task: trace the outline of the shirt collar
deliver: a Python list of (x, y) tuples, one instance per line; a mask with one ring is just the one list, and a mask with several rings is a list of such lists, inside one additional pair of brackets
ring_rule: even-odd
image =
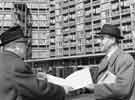
[(112, 46), (109, 50), (107, 54), (108, 60), (110, 58), (117, 49), (119, 47), (115, 46)]

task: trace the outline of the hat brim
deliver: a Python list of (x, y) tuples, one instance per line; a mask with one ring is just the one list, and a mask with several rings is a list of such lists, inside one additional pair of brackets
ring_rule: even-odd
[(99, 33), (95, 33), (98, 35), (108, 35), (114, 37), (118, 39), (124, 39), (124, 37), (122, 36), (118, 36), (111, 34), (101, 32)]
[[(3, 46), (9, 43), (17, 40), (18, 39), (20, 39), (18, 38), (16, 38), (16, 39), (5, 42), (1, 43), (0, 46)], [(31, 37), (25, 36), (23, 37), (19, 37), (22, 38), (26, 39), (26, 40), (23, 40), (27, 42), (27, 40), (28, 39)]]

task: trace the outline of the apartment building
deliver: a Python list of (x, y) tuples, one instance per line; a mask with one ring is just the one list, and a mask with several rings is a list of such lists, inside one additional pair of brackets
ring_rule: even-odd
[(0, 31), (2, 32), (11, 27), (17, 24), (21, 25), (24, 29), (24, 32), (30, 37), (28, 45), (29, 45), (27, 52), (27, 58), (25, 59), (38, 58), (44, 58), (49, 57), (49, 42), (48, 38), (49, 32), (49, 8), (48, 1), (46, 0), (10, 0), (11, 1), (5, 0), (0, 0)]
[(49, 1), (47, 0), (35, 0), (35, 2), (32, 0), (31, 1), (30, 3), (29, 1), (29, 5), (27, 1), (27, 3), (31, 11), (32, 15), (32, 57), (30, 58), (34, 59), (45, 58), (49, 58), (49, 21), (50, 23), (49, 18)]
[(122, 29), (121, 34), (126, 38), (121, 42), (121, 47), (125, 50), (131, 50), (135, 48), (133, 48), (133, 44), (134, 32), (134, 5), (135, 1), (127, 0), (58, 0), (60, 1), (54, 0), (50, 0), (50, 21), (52, 21), (50, 24), (50, 37), (52, 41), (51, 40), (50, 47), (50, 57), (68, 56), (77, 55), (96, 54), (100, 54), (101, 52), (101, 47), (96, 42), (96, 38), (95, 33), (99, 33), (101, 28), (104, 23), (110, 23), (120, 27)]
[[(121, 34), (125, 37), (120, 43), (121, 48), (130, 53), (134, 56), (135, 51), (135, 0), (9, 0), (11, 1), (5, 0), (0, 0), (0, 31), (2, 32), (15, 23), (18, 23), (26, 27), (28, 21), (31, 28), (28, 28), (32, 38), (30, 47), (31, 53), (30, 59), (25, 62), (32, 62), (33, 66), (39, 67), (50, 66), (50, 70), (53, 67), (55, 72), (59, 76), (64, 76), (71, 72), (73, 68), (74, 69), (79, 69), (80, 67), (97, 66), (101, 59), (104, 55), (102, 52), (101, 46), (97, 42), (97, 38), (95, 34), (100, 32), (101, 28), (104, 23), (109, 23), (113, 24), (117, 26), (121, 29)], [(14, 12), (19, 12), (14, 8), (16, 8), (15, 3), (23, 5), (24, 3), (29, 10), (30, 15), (25, 18), (23, 25), (21, 21), (15, 20), (16, 18)], [(23, 14), (26, 16), (28, 13)], [(22, 6), (21, 8), (26, 8)], [(24, 12), (29, 12), (25, 10)]]
[(32, 17), (30, 11), (26, 4), (22, 2), (23, 3), (15, 2), (10, 2), (4, 1), (0, 1), (0, 33), (1, 33), (11, 27), (16, 25), (20, 25), (24, 31), (25, 36), (26, 36), (30, 37), (27, 42), (27, 44), (29, 47), (28, 46), (27, 51), (26, 58), (24, 59), (30, 59), (31, 57), (31, 36), (32, 30), (31, 32), (32, 24), (32, 19), (31, 21)]
[(51, 62), (53, 61), (52, 67), (53, 66), (64, 66), (64, 67), (68, 66), (77, 67), (86, 65), (89, 66), (94, 66), (98, 64), (103, 56), (102, 50), (100, 44), (98, 44), (97, 39), (98, 37), (94, 34), (100, 32), (102, 25), (106, 23), (110, 23), (117, 26), (121, 29), (121, 34), (125, 37), (123, 38), (125, 39), (120, 42), (120, 47), (126, 51), (134, 55), (135, 51), (134, 52), (135, 46), (135, 27), (135, 0), (50, 0), (50, 41), (50, 49), (49, 47), (50, 53), (50, 58)]

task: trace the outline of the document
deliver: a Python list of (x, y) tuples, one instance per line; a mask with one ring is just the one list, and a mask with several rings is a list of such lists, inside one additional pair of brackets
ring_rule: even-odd
[(116, 82), (116, 75), (115, 75), (111, 72), (110, 71), (106, 71), (105, 73), (98, 82), (97, 84), (111, 84)]
[(93, 81), (90, 73), (89, 68), (85, 68), (74, 72), (64, 79), (64, 78), (57, 77), (49, 74), (47, 74), (48, 83), (49, 82), (59, 85), (64, 86), (69, 86), (73, 88), (74, 90), (85, 87), (86, 86), (89, 84), (93, 84)]

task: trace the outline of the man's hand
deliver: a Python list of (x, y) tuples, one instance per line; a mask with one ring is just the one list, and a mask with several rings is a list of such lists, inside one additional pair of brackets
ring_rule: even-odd
[(46, 80), (47, 78), (47, 76), (45, 72), (38, 72), (37, 75), (37, 79), (42, 80)]
[(63, 86), (64, 89), (66, 94), (70, 93), (68, 92), (74, 91), (72, 87), (68, 86)]
[(84, 88), (88, 90), (89, 92), (92, 91), (90, 92), (94, 91), (95, 85), (94, 84), (90, 84), (84, 87)]

